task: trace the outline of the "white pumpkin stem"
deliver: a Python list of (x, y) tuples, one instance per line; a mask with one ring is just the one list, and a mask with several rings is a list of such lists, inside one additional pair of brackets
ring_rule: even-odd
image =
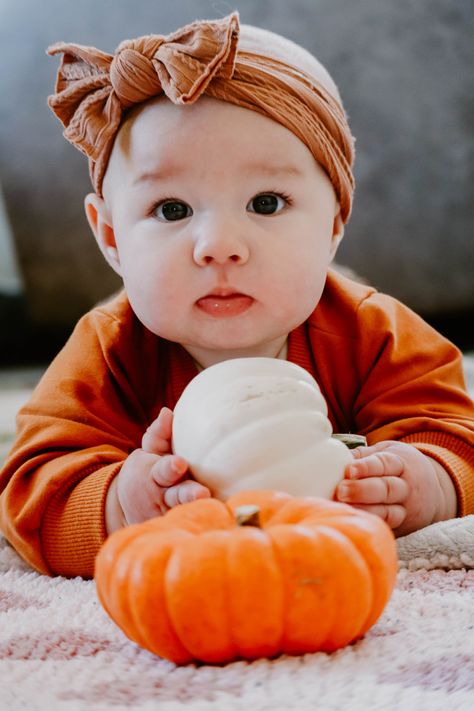
[(340, 441), (344, 443), (349, 449), (353, 449), (360, 446), (367, 446), (367, 440), (365, 436), (356, 434), (346, 433), (339, 434), (339, 433), (332, 434), (332, 438)]
[(243, 505), (236, 508), (235, 513), (237, 525), (242, 526), (254, 526), (260, 528), (260, 510), (259, 506), (250, 504), (251, 505)]

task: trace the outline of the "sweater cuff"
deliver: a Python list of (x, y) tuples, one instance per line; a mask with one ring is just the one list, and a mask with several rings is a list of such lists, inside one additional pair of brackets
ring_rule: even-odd
[(69, 481), (68, 488), (58, 492), (49, 504), (45, 514), (41, 531), (41, 538), (44, 557), (52, 573), (69, 577), (80, 576), (86, 578), (92, 578), (94, 574), (94, 563), (97, 552), (107, 537), (105, 525), (105, 500), (110, 483), (120, 470), (122, 462), (96, 467), (80, 472), (80, 479), (77, 483)]
[(448, 434), (436, 431), (429, 431), (420, 433), (415, 433), (404, 437), (399, 440), (413, 445), (421, 452), (439, 462), (446, 470), (451, 477), (456, 489), (457, 495), (459, 517), (474, 513), (474, 449), (459, 438)]

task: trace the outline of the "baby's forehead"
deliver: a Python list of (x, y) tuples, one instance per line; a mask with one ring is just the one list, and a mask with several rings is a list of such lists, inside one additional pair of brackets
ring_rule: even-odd
[[(226, 168), (229, 174), (229, 148), (239, 146), (232, 153), (232, 170), (243, 178), (254, 175), (299, 174), (297, 164), (314, 163), (314, 157), (306, 146), (289, 129), (258, 112), (206, 96), (201, 96), (196, 103), (186, 106), (177, 106), (163, 97), (152, 99), (130, 111), (118, 133), (112, 152), (104, 183), (105, 190), (112, 173), (114, 184), (137, 174), (150, 174), (156, 178), (195, 178), (201, 170), (210, 171)], [(202, 155), (206, 156), (204, 165)]]
[[(321, 166), (327, 175), (333, 175), (318, 151), (314, 149), (316, 127), (311, 117), (326, 109), (326, 105), (333, 107), (328, 113), (330, 133), (338, 116), (344, 118), (337, 87), (323, 65), (307, 50), (280, 35), (248, 25), (241, 26), (236, 58), (235, 91), (231, 80), (228, 93), (225, 79), (209, 85), (209, 93), (204, 93), (190, 102), (175, 102), (164, 96), (154, 97), (129, 109), (124, 116), (115, 141), (106, 173), (105, 184), (113, 166), (119, 170), (114, 173), (124, 174), (137, 163), (149, 163), (154, 159), (151, 155), (158, 145), (160, 154), (168, 154), (177, 141), (189, 146), (188, 155), (194, 155), (194, 143), (212, 130), (216, 134), (205, 160), (207, 166), (216, 150), (226, 154), (226, 141), (231, 143), (235, 140), (230, 130), (222, 131), (220, 127), (228, 122), (239, 136), (247, 131), (249, 135), (266, 131), (264, 123), (272, 126), (262, 140), (272, 144), (282, 164), (287, 162), (280, 146), (280, 142), (294, 156), (299, 155), (303, 162), (308, 160)], [(265, 72), (268, 77), (263, 101), (257, 90), (265, 79)], [(216, 123), (209, 108), (214, 105), (220, 107), (218, 111), (220, 123)], [(351, 180), (344, 175), (337, 185), (337, 192)], [(275, 77), (281, 77), (282, 84), (289, 83), (288, 97)], [(258, 147), (259, 162), (265, 162), (269, 157)], [(247, 147), (245, 142), (239, 141), (242, 151), (236, 159), (243, 158)], [(283, 141), (278, 141), (277, 131), (284, 132)], [(234, 117), (247, 115), (240, 124)], [(303, 114), (303, 118), (295, 111), (297, 103)], [(163, 147), (163, 136), (168, 138), (168, 147)], [(174, 162), (165, 157), (164, 165)], [(350, 139), (344, 149), (350, 150)], [(219, 157), (212, 164), (219, 166)], [(255, 71), (255, 86), (251, 76)], [(207, 126), (206, 112), (210, 118)]]
[(269, 155), (278, 150), (278, 146), (282, 143), (282, 134), (292, 141), (300, 142), (292, 132), (281, 124), (257, 111), (218, 99), (203, 95), (192, 105), (178, 106), (162, 96), (153, 98), (135, 107), (128, 113), (119, 130), (112, 153), (119, 152), (126, 159), (132, 156), (134, 160), (144, 160), (158, 145), (162, 154), (170, 155), (176, 147), (181, 148), (186, 145), (191, 148), (198, 141), (212, 147), (218, 152), (225, 150), (225, 145), (238, 141), (241, 149), (245, 151), (246, 141), (250, 142), (253, 137), (258, 137), (260, 150), (266, 148)]

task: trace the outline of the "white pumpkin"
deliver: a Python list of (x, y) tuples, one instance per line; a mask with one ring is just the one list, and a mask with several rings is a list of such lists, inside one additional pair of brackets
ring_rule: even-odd
[(316, 496), (331, 498), (352, 456), (345, 444), (331, 437), (332, 429), (327, 416), (327, 405), (314, 378), (304, 369), (287, 361), (269, 358), (239, 358), (225, 361), (203, 370), (186, 387), (174, 410), (172, 451), (187, 460), (194, 478), (209, 488), (214, 496), (223, 500), (240, 490), (271, 489), (284, 491), (295, 496)]

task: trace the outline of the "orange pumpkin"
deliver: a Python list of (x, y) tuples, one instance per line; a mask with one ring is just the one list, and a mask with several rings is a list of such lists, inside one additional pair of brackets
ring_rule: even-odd
[(212, 663), (221, 663), (240, 658), (250, 659), (320, 651), (331, 652), (363, 636), (379, 617), (390, 596), (396, 578), (397, 560), (394, 536), (388, 526), (379, 518), (343, 504), (312, 497), (294, 498), (287, 494), (271, 491), (248, 491), (235, 494), (226, 503), (213, 499), (203, 499), (176, 507), (163, 516), (119, 530), (107, 539), (97, 555), (95, 577), (99, 599), (110, 616), (130, 639), (156, 654), (180, 664), (196, 660)]

